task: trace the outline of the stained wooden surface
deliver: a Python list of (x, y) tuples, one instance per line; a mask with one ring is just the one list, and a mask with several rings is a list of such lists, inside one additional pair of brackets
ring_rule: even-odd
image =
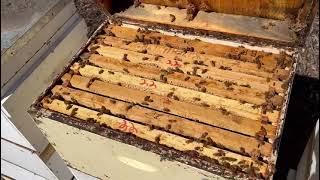
[(187, 8), (190, 2), (194, 4), (198, 9), (203, 10), (207, 10), (216, 12), (221, 13), (236, 14), (250, 16), (254, 16), (270, 18), (279, 19), (283, 19), (291, 13), (292, 14), (297, 13), (298, 9), (301, 8), (305, 0), (278, 0), (274, 1), (264, 0), (190, 0), (143, 0), (140, 2), (151, 4), (174, 7)]
[[(99, 74), (102, 69), (87, 65), (83, 68), (77, 69), (77, 65), (75, 65), (74, 70), (78, 70), (82, 76), (93, 78), (97, 78), (109, 83), (116, 84), (120, 84), (125, 87), (130, 88), (136, 89), (147, 92), (156, 94), (162, 96), (168, 96), (168, 94), (173, 93), (178, 98), (182, 101), (199, 105), (205, 104), (215, 109), (224, 108), (228, 111), (236, 115), (245, 117), (250, 119), (257, 120), (261, 119), (262, 109), (260, 108), (255, 108), (253, 104), (247, 103), (242, 103), (239, 101), (208, 94), (205, 92), (201, 92), (202, 88), (206, 88), (204, 85), (196, 90), (190, 90), (190, 89), (172, 85), (165, 83), (138, 77), (127, 75), (123, 73), (114, 72), (114, 74), (107, 73)], [(279, 111), (274, 111), (274, 112), (266, 114), (270, 121), (276, 123), (279, 116)], [(201, 101), (194, 101), (195, 98), (201, 99)], [(231, 91), (230, 89), (225, 91)]]
[[(258, 51), (247, 49), (243, 47), (233, 47), (225, 45), (219, 44), (215, 44), (202, 41), (195, 39), (188, 39), (186, 38), (167, 35), (157, 32), (152, 31), (151, 33), (145, 34), (145, 38), (148, 39), (159, 38), (159, 45), (169, 45), (173, 48), (179, 50), (183, 50), (189, 47), (193, 47), (195, 52), (200, 53), (204, 52), (205, 54), (228, 58), (234, 56), (238, 58), (238, 60), (250, 62), (255, 62), (256, 58), (260, 56), (262, 64), (262, 68), (269, 70), (275, 68), (277, 64), (277, 60), (280, 56), (277, 54), (267, 53), (262, 51)], [(136, 29), (126, 27), (122, 26), (114, 26), (110, 25), (105, 29), (111, 31), (116, 37), (124, 39), (128, 41), (133, 41), (139, 33)], [(113, 36), (109, 38), (114, 38)]]
[[(209, 13), (203, 11), (199, 11), (198, 13), (192, 21), (188, 21), (186, 18), (187, 14), (187, 9), (180, 9), (173, 7), (162, 7), (159, 9), (156, 5), (144, 4), (145, 5), (136, 7), (132, 6), (123, 12), (115, 14), (118, 16), (132, 20), (138, 20), (143, 22), (156, 23), (174, 26), (177, 26), (181, 28), (189, 28), (201, 30), (206, 30), (212, 32), (220, 32), (227, 33), (235, 35), (239, 35), (277, 41), (286, 42), (294, 42), (297, 38), (293, 31), (289, 29), (289, 24), (287, 21), (273, 20), (263, 18), (225, 14), (217, 13), (213, 12)], [(171, 15), (175, 16), (175, 20), (172, 22)]]
[[(62, 77), (51, 91), (51, 95), (45, 97), (42, 101), (43, 107), (66, 115), (72, 116), (90, 123), (98, 123), (103, 126), (126, 132), (147, 140), (165, 145), (181, 151), (189, 151), (194, 150), (202, 155), (213, 159), (221, 163), (239, 166), (241, 171), (248, 171), (247, 167), (243, 162), (253, 162), (253, 171), (264, 175), (268, 174), (274, 140), (277, 136), (280, 114), (280, 110), (283, 106), (285, 91), (289, 88), (283, 85), (288, 81), (292, 64), (289, 55), (284, 56), (257, 51), (253, 55), (259, 54), (263, 62), (272, 62), (264, 64), (249, 55), (225, 56), (221, 50), (237, 52), (245, 51), (253, 52), (242, 47), (231, 47), (194, 40), (187, 41), (182, 38), (166, 35), (143, 29), (132, 29), (111, 25), (104, 28), (104, 32), (96, 37), (79, 58)], [(215, 47), (219, 47), (217, 51), (201, 52)], [(227, 152), (225, 158), (221, 157), (221, 152)], [(176, 42), (183, 42), (180, 47)]]
[[(259, 121), (250, 119), (235, 115), (230, 114), (226, 115), (221, 111), (207, 108), (203, 108), (202, 106), (185, 103), (179, 101), (166, 98), (162, 96), (152, 94), (129, 88), (122, 87), (118, 85), (115, 85), (99, 81), (95, 81), (91, 84), (90, 88), (86, 88), (86, 86), (91, 79), (76, 75), (74, 75), (70, 81), (71, 85), (76, 88), (84, 89), (90, 92), (96, 93), (101, 95), (113, 97), (128, 102), (140, 104), (150, 108), (165, 111), (165, 109), (169, 109), (170, 113), (178, 115), (183, 117), (195, 119), (197, 121), (231, 130), (245, 134), (253, 136), (258, 132), (263, 124)], [(267, 137), (274, 138), (276, 127), (269, 125), (263, 125), (267, 132)], [(144, 100), (145, 96), (149, 96), (154, 101), (146, 103)]]
[[(128, 122), (127, 120), (120, 118), (104, 114), (98, 116), (99, 111), (95, 111), (75, 105), (68, 109), (66, 104), (62, 101), (58, 100), (54, 100), (49, 103), (43, 102), (44, 107), (60, 112), (64, 114), (71, 115), (78, 118), (82, 120), (89, 121), (88, 117), (94, 119), (99, 123), (104, 124), (109, 127), (130, 133), (147, 140), (168, 146), (183, 151), (190, 150), (194, 150), (203, 155), (208, 157), (217, 159), (221, 163), (226, 162), (225, 158), (226, 159), (233, 159), (228, 161), (229, 164), (236, 165), (243, 164), (249, 167), (251, 163), (252, 165), (257, 168), (256, 171), (261, 173), (266, 174), (267, 165), (263, 163), (258, 163), (247, 157), (241, 155), (226, 151), (223, 153), (217, 148), (210, 146), (205, 146), (201, 143), (195, 141), (188, 143), (188, 139), (169, 133), (155, 129), (152, 130), (147, 126), (132, 122)], [(75, 110), (76, 108), (76, 112), (74, 115)], [(200, 149), (196, 148), (199, 147)]]
[[(174, 133), (180, 133), (185, 136), (197, 139), (206, 139), (210, 138), (218, 144), (222, 144), (229, 149), (241, 153), (241, 148), (244, 148), (246, 153), (253, 154), (255, 149), (259, 149), (264, 156), (270, 156), (272, 148), (271, 143), (266, 143), (262, 145), (254, 138), (242, 135), (218, 128), (194, 122), (187, 119), (164, 113), (153, 110), (126, 102), (116, 100), (116, 105), (113, 105), (112, 98), (101, 96), (80, 90), (60, 86), (56, 86), (52, 91), (53, 94), (58, 93), (62, 95), (65, 100), (70, 101), (74, 99), (80, 104), (92, 109), (99, 110), (103, 107), (108, 107), (112, 114), (124, 114), (126, 117), (135, 121), (163, 128)], [(205, 132), (209, 134), (205, 137), (202, 137)]]
[[(179, 59), (184, 60), (181, 62), (185, 64), (187, 63), (191, 64), (195, 61), (200, 59), (204, 62), (204, 66), (207, 66), (209, 70), (214, 67), (209, 66), (211, 60), (215, 62), (215, 67), (219, 67), (223, 66), (232, 68), (232, 71), (238, 72), (242, 72), (248, 74), (266, 78), (275, 79), (277, 80), (279, 75), (284, 75), (288, 77), (289, 73), (289, 70), (277, 69), (277, 73), (273, 74), (273, 69), (266, 67), (267, 68), (258, 67), (257, 63), (246, 62), (242, 62), (242, 63), (234, 61), (228, 58), (221, 57), (213, 55), (194, 53), (196, 52), (187, 52), (183, 50), (179, 50), (166, 46), (160, 46), (152, 44), (144, 44), (140, 42), (134, 42), (127, 45), (124, 39), (117, 38), (111, 37), (107, 37), (104, 39), (104, 43), (111, 46), (132, 51), (138, 51), (145, 48), (149, 54), (156, 55), (160, 55), (160, 54), (166, 58), (171, 59)], [(189, 46), (192, 47), (194, 46)]]
[[(115, 71), (125, 72), (123, 70), (124, 67), (132, 74), (139, 77), (148, 77), (148, 79), (154, 79), (158, 81), (161, 81), (159, 74), (162, 74), (161, 68), (159, 68), (141, 64), (135, 64), (127, 62), (119, 61), (114, 59), (99, 55), (94, 54), (90, 56), (89, 61), (95, 65)], [(254, 104), (262, 104), (265, 100), (264, 91), (260, 91), (255, 89), (239, 86), (232, 86), (233, 90), (231, 91), (227, 91), (228, 87), (222, 82), (216, 80), (206, 79), (207, 87), (207, 93), (214, 95), (219, 95), (228, 98), (246, 102)], [(191, 76), (175, 72), (171, 74), (170, 73), (167, 77), (167, 83), (174, 85), (191, 89), (195, 90), (199, 89), (195, 84), (201, 81), (201, 77)]]

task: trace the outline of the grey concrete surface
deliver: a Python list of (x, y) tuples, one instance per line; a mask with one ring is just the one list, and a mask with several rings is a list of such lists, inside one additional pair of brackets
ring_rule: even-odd
[(315, 18), (311, 27), (310, 32), (306, 40), (305, 49), (305, 50), (302, 55), (302, 61), (298, 62), (297, 73), (299, 75), (314, 78), (319, 79), (319, 12), (318, 12)]
[(26, 32), (31, 28), (33, 24), (34, 24), (51, 8), (59, 1), (57, 0), (1, 0), (1, 54)]

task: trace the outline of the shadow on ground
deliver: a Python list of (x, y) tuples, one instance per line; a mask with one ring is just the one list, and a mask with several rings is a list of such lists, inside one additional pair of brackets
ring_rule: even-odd
[(287, 174), (290, 169), (296, 169), (302, 155), (305, 147), (319, 117), (319, 106), (320, 88), (320, 84), (318, 79), (296, 75), (293, 85), (285, 124), (281, 141), (280, 146), (278, 161), (276, 166), (277, 171), (274, 177), (275, 180), (281, 180), (286, 179)]

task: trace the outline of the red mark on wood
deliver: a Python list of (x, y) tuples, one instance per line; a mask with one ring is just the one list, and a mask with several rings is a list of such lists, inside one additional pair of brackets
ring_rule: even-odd
[(172, 67), (181, 67), (181, 64), (176, 60), (167, 60), (166, 64), (168, 64)]
[(157, 88), (157, 87), (153, 81), (152, 81), (150, 85), (149, 83), (149, 87), (152, 87)]
[(129, 132), (133, 133), (137, 133), (138, 132), (136, 128), (135, 128), (133, 123), (131, 121), (131, 125), (133, 125), (129, 128)]
[(144, 81), (139, 84), (141, 85), (145, 85), (146, 84), (146, 80), (145, 79), (141, 79)]
[(122, 123), (120, 123), (119, 128), (120, 129), (123, 131), (127, 131), (128, 125), (127, 126), (127, 121), (125, 120), (124, 119)]
[(175, 59), (175, 63), (172, 65), (175, 67), (181, 67), (181, 64), (177, 61)]
[(125, 132), (136, 133), (138, 132), (133, 123), (131, 121), (129, 126), (126, 120), (123, 120), (120, 124), (118, 128), (121, 130)]
[(158, 88), (157, 87), (154, 81), (148, 81), (144, 79), (142, 79), (142, 82), (138, 83), (141, 85), (154, 88)]

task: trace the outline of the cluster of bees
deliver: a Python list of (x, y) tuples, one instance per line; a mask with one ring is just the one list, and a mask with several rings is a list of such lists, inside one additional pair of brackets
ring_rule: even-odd
[[(271, 90), (265, 93), (266, 103), (259, 105), (254, 105), (257, 107), (255, 108), (262, 107), (264, 115), (267, 112), (271, 112), (276, 109), (279, 110), (283, 102), (283, 98), (274, 91)], [(146, 34), (151, 32), (148, 30), (140, 29), (137, 31), (143, 35), (137, 35), (133, 42), (143, 42), (146, 44), (160, 44), (161, 37), (159, 37), (148, 39), (142, 34)], [(187, 140), (186, 143), (190, 143), (194, 141), (202, 142), (204, 146), (211, 145), (217, 147), (224, 148), (223, 145), (216, 143), (209, 137), (207, 132), (204, 132), (199, 139), (192, 138)], [(165, 72), (160, 74), (160, 80), (165, 83), (168, 82), (167, 75), (175, 72), (184, 73), (181, 69), (177, 68), (170, 68), (168, 69), (162, 69), (161, 72)], [(266, 129), (262, 126), (260, 130), (256, 133), (256, 137), (259, 141), (259, 142), (263, 143), (267, 140), (266, 137), (267, 133)], [(281, 55), (277, 62), (277, 67), (284, 68), (289, 67), (291, 62), (285, 60), (285, 54), (281, 54)], [(225, 157), (224, 158), (225, 154), (223, 150), (218, 150), (220, 151), (214, 155), (219, 156), (221, 160), (226, 161), (226, 165), (228, 166), (227, 162), (237, 161), (236, 159), (229, 157)], [(261, 160), (261, 154), (258, 150), (254, 152), (249, 155), (243, 147), (240, 147), (241, 154), (252, 156), (254, 158)], [(199, 88), (200, 91), (205, 93), (207, 91), (206, 88), (207, 83), (204, 79), (196, 83), (195, 82), (195, 87)], [(212, 67), (216, 67), (216, 62), (211, 60), (209, 65), (207, 65), (203, 60), (196, 60), (192, 63), (199, 66), (209, 67), (210, 64)], [(237, 84), (231, 81), (223, 81), (224, 84), (227, 90), (231, 90), (232, 91)], [(199, 75), (199, 71), (200, 67), (195, 66), (192, 71), (185, 73), (192, 76), (202, 77)], [(110, 110), (102, 106), (97, 115), (100, 116), (104, 114), (113, 114)], [(154, 101), (150, 96), (146, 96), (141, 103), (141, 105), (148, 105)], [(180, 99), (173, 91), (167, 94), (168, 98), (179, 101)], [(220, 107), (219, 109), (223, 115), (228, 115), (231, 113), (223, 107)], [(186, 47), (182, 49), (185, 52), (194, 52), (194, 47)], [(73, 117), (77, 114), (78, 108), (73, 108), (69, 115)], [(262, 57), (258, 56), (257, 61), (255, 61), (260, 69), (262, 64), (260, 60)], [(87, 89), (94, 81), (100, 79), (93, 78), (87, 83)], [(122, 60), (129, 62), (128, 54), (123, 54)], [(71, 101), (67, 103), (66, 109), (68, 110), (72, 108)], [(144, 54), (147, 54), (148, 52), (145, 48), (137, 52)], [(231, 70), (231, 68), (223, 66), (220, 66), (219, 69), (226, 70)], [(155, 142), (159, 143), (161, 138), (161, 134), (155, 138)], [(126, 108), (127, 111), (137, 104), (129, 104)], [(171, 122), (166, 126), (165, 130), (170, 130), (172, 127)], [(108, 30), (106, 35), (111, 36), (115, 36), (115, 34)], [(169, 113), (171, 110), (165, 107), (161, 111)], [(208, 69), (201, 69), (200, 73), (203, 74), (208, 72)], [(202, 151), (203, 147), (195, 147), (195, 151)], [(116, 117), (127, 118), (123, 115), (119, 114), (115, 114)], [(211, 106), (203, 102), (200, 106), (207, 107)], [(185, 81), (189, 81), (191, 77), (187, 75), (184, 79)], [(201, 101), (201, 98), (195, 97), (192, 99), (195, 101)], [(249, 84), (245, 85), (241, 84), (242, 87), (251, 88)], [(123, 72), (130, 73), (128, 69), (124, 68), (123, 67)], [(118, 101), (111, 99), (110, 101), (113, 105)], [(98, 73), (101, 74), (106, 70), (100, 69)], [(96, 122), (92, 117), (88, 122)], [(168, 42), (165, 46), (173, 48)], [(108, 70), (109, 75), (115, 73), (112, 71)], [(126, 41), (125, 43), (128, 45), (133, 41)], [(155, 59), (163, 58), (163, 56), (159, 55)], [(149, 57), (143, 57), (143, 60), (149, 60)], [(172, 14), (172, 22), (176, 19)], [(150, 126), (150, 130), (154, 129), (154, 126)], [(264, 121), (269, 123), (268, 118)], [(177, 59), (178, 61), (182, 61), (181, 59)], [(75, 100), (72, 103), (77, 103)], [(238, 60), (240, 58), (237, 56)], [(241, 162), (239, 166), (241, 167)], [(244, 54), (240, 54), (240, 56)]]

